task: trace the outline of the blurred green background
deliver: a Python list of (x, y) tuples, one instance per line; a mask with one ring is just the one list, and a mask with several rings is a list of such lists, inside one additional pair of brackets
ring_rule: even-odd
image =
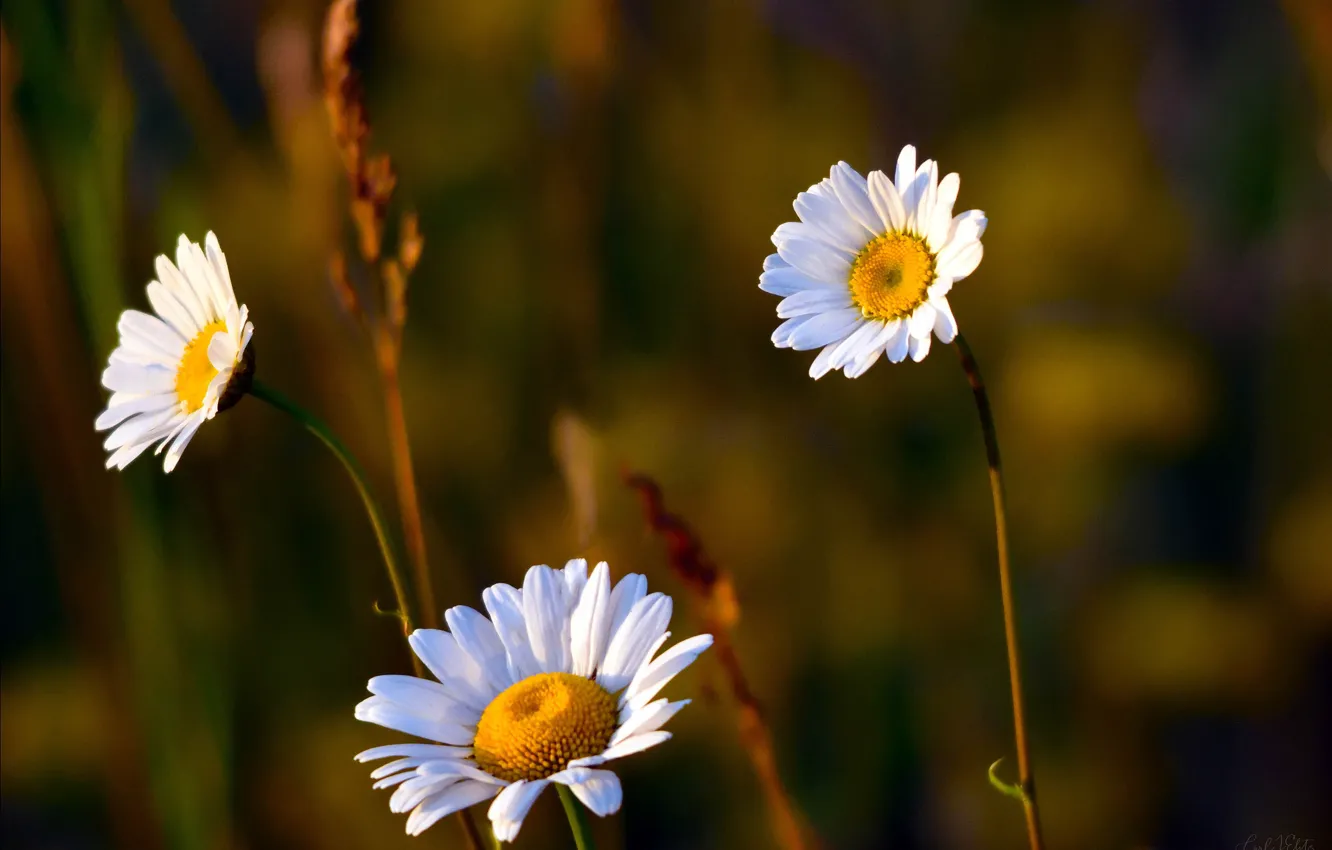
[[(838, 160), (888, 170), (905, 142), (963, 175), (959, 208), (987, 211), (986, 260), (950, 299), (990, 381), (1006, 460), (1034, 757), (1051, 848), (1225, 848), (1282, 833), (1332, 845), (1332, 289), (1332, 8), (1321, 1), (777, 0), (405, 0), (365, 5), (359, 56), (377, 150), (391, 154), (400, 176), (398, 205), (419, 210), (426, 249), (410, 289), (403, 381), (440, 604), (478, 604), (480, 588), (582, 554), (677, 594), (676, 635), (698, 627), (619, 473), (621, 465), (654, 474), (739, 589), (739, 649), (773, 726), (783, 775), (825, 847), (1025, 847), (1020, 807), (987, 786), (985, 767), (1013, 749), (990, 505), (976, 416), (955, 356), (941, 345), (923, 364), (879, 365), (858, 381), (806, 378), (810, 358), (770, 346), (776, 300), (755, 288), (772, 229), (793, 217), (790, 201)], [(92, 422), (107, 396), (98, 383), (122, 308), (143, 308), (154, 255), (215, 229), (256, 327), (259, 376), (326, 417), (361, 457), (388, 505), (392, 491), (373, 357), (328, 284), (329, 252), (352, 241), (317, 69), (322, 3), (7, 0), (3, 7), (3, 401), (2, 815), (4, 846), (47, 848), (461, 847), (451, 820), (413, 841), (352, 754), (403, 736), (352, 719), (368, 676), (410, 670), (398, 633), (370, 605), (392, 599), (357, 497), (332, 459), (289, 420), (250, 399), (204, 428), (170, 477), (151, 458), (109, 473)], [(772, 847), (760, 791), (741, 748), (723, 679), (707, 657), (672, 689), (697, 701), (674, 721), (672, 744), (623, 762), (625, 809), (596, 827), (605, 847)], [(594, 434), (597, 527), (583, 543), (551, 446), (552, 421), (567, 409)], [(519, 847), (571, 846), (553, 794), (524, 826)]]

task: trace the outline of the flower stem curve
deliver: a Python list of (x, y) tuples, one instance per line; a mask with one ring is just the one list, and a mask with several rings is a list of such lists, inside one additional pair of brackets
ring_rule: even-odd
[[(389, 612), (400, 621), (404, 635), (409, 635), (414, 629), (401, 570), (383, 513), (369, 487), (364, 472), (350, 451), (324, 422), (277, 391), (255, 379), (249, 389), (250, 394), (292, 417), (319, 440), (339, 461), (352, 481), (360, 496), (375, 534), (396, 599), (397, 611)], [(417, 676), (423, 676), (424, 672), (415, 653), (411, 653)]]
[(1011, 578), (1005, 498), (998, 440), (988, 394), (972, 351), (962, 335), (957, 334), (955, 341), (963, 369), (973, 392), (985, 443), (995, 518), (999, 574), (1013, 712), (1021, 798), (1025, 814), (1030, 850), (1043, 850), (1044, 846), (1035, 783), (1031, 767), (1021, 682), (1019, 652)]
[[(339, 461), (350, 477), (360, 496), (375, 534), (396, 599), (397, 611), (385, 612), (394, 616), (401, 622), (404, 636), (410, 635), (414, 628), (401, 570), (382, 510), (371, 492), (363, 470), (351, 452), (325, 423), (277, 391), (255, 379), (249, 389), (249, 393), (292, 417), (319, 440)], [(468, 849), (481, 850), (481, 840), (477, 828), (466, 810), (456, 813)], [(409, 650), (416, 677), (425, 678), (425, 671), (419, 657)]]

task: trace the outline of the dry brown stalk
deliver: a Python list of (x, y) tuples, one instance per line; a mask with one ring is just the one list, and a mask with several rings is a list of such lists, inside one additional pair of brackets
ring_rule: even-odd
[(704, 628), (714, 635), (713, 651), (724, 673), (737, 705), (741, 739), (758, 776), (770, 811), (772, 829), (779, 844), (788, 850), (803, 850), (807, 843), (800, 817), (780, 777), (770, 731), (759, 702), (750, 687), (734, 646), (733, 631), (740, 614), (730, 577), (716, 565), (706, 553), (699, 539), (683, 519), (665, 509), (660, 486), (648, 475), (626, 472), (623, 477), (626, 485), (638, 493), (649, 526), (665, 542), (670, 568), (689, 589), (691, 597), (697, 605)]
[(597, 526), (596, 461), (596, 446), (593, 434), (585, 421), (570, 410), (560, 410), (552, 422), (552, 449), (564, 479), (572, 511), (576, 550), (583, 551), (590, 545)]
[[(335, 250), (331, 263), (331, 281), (342, 305), (369, 335), (379, 373), (394, 477), (406, 545), (412, 565), (420, 623), (427, 628), (437, 628), (439, 619), (427, 558), (424, 531), (401, 390), (400, 373), (402, 336), (407, 316), (406, 297), (409, 279), (425, 247), (414, 212), (405, 213), (400, 220), (397, 257), (383, 257), (383, 240), (389, 205), (396, 187), (396, 176), (389, 156), (367, 154), (370, 127), (360, 81), (349, 57), (359, 31), (355, 0), (335, 0), (328, 9), (323, 36), (322, 62), (326, 105), (335, 141), (349, 182), (349, 216), (357, 234), (358, 249), (369, 277), (379, 280), (377, 303), (365, 304), (350, 280), (345, 255)], [(470, 850), (480, 850), (483, 841), (467, 809), (455, 814)]]
[(322, 56), (326, 105), (330, 118), (334, 140), (340, 152), (351, 190), (350, 211), (362, 256), (371, 264), (379, 260), (384, 225), (397, 178), (388, 155), (369, 156), (366, 151), (370, 130), (360, 79), (352, 65), (349, 55), (359, 33), (355, 0), (336, 0), (331, 4), (325, 23)]
[(359, 32), (355, 0), (335, 0), (328, 9), (323, 36), (322, 59), (326, 105), (333, 134), (349, 183), (349, 216), (356, 232), (359, 253), (370, 277), (378, 281), (377, 297), (367, 305), (351, 282), (344, 254), (335, 252), (331, 265), (331, 281), (344, 308), (364, 328), (371, 340), (380, 379), (394, 477), (407, 551), (413, 570), (420, 623), (428, 628), (437, 627), (439, 618), (430, 574), (400, 382), (402, 336), (407, 316), (406, 297), (409, 277), (419, 261), (424, 245), (415, 213), (404, 213), (399, 224), (399, 244), (396, 256), (384, 257), (383, 241), (389, 206), (396, 186), (396, 176), (389, 155), (368, 153), (370, 126), (361, 83), (349, 57)]

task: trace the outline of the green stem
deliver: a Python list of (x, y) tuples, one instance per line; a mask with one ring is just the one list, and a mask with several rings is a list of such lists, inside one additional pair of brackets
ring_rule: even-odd
[[(483, 845), (481, 834), (472, 818), (470, 808), (465, 808), (455, 813), (463, 832), (466, 845), (470, 850), (482, 850)], [(487, 827), (484, 831), (487, 838), (485, 845), (493, 850), (502, 850), (502, 845), (494, 835), (493, 830)]]
[(577, 850), (594, 850), (595, 844), (592, 837), (590, 825), (583, 807), (578, 802), (569, 788), (562, 784), (555, 784), (570, 824)]
[(251, 394), (293, 417), (328, 448), (346, 470), (360, 496), (374, 531), (397, 602), (397, 611), (389, 612), (400, 620), (405, 634), (410, 634), (413, 626), (401, 571), (382, 511), (370, 490), (363, 471), (349, 450), (325, 423), (284, 396), (256, 379), (248, 389)]
[[(988, 395), (973, 353), (963, 337), (959, 333), (955, 339), (962, 366), (972, 389), (980, 420), (986, 449), (995, 518), (999, 573), (1015, 730), (1015, 742), (1019, 772), (1018, 796), (1024, 805), (1030, 850), (1041, 850), (1044, 846), (1034, 779), (1030, 762), (1021, 680), (1015, 609), (1012, 593), (1004, 490), (998, 440)], [(994, 781), (994, 768), (997, 764), (991, 767), (991, 777)]]
[[(492, 850), (504, 850), (504, 845), (495, 835), (492, 827), (488, 826), (484, 830), (488, 840), (486, 846)], [(474, 845), (470, 845), (480, 850), (481, 845), (479, 839)], [(466, 814), (470, 809), (464, 809), (461, 813)]]
[[(382, 511), (371, 493), (363, 471), (350, 451), (325, 423), (272, 388), (254, 379), (249, 388), (249, 393), (293, 417), (330, 450), (346, 470), (361, 498), (374, 531), (397, 602), (397, 610), (388, 613), (400, 620), (405, 636), (414, 630), (401, 571)], [(480, 850), (482, 841), (467, 809), (456, 813), (468, 850)], [(415, 673), (418, 677), (425, 678), (425, 672), (420, 659), (409, 649)], [(494, 841), (492, 832), (492, 844), (498, 850), (498, 842)]]

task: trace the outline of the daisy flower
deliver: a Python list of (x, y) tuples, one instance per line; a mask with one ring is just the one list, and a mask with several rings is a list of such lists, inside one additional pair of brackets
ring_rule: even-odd
[(448, 814), (494, 797), (488, 811), (495, 837), (502, 841), (513, 841), (536, 798), (551, 783), (564, 784), (591, 812), (603, 817), (618, 810), (623, 795), (617, 774), (600, 766), (666, 741), (672, 734), (659, 729), (690, 700), (653, 699), (661, 689), (713, 642), (709, 634), (683, 640), (653, 659), (670, 635), (671, 597), (646, 591), (645, 576), (628, 574), (612, 588), (607, 565), (600, 562), (588, 577), (586, 560), (570, 560), (561, 571), (540, 564), (527, 571), (522, 589), (497, 583), (481, 595), (490, 618), (464, 605), (444, 613), (449, 630), (418, 629), (409, 637), (411, 647), (439, 682), (402, 675), (377, 676), (368, 682), (372, 696), (356, 706), (355, 717), (437, 743), (407, 743), (377, 747), (358, 754), (357, 761), (395, 758), (371, 773), (376, 788), (397, 787), (389, 802), (392, 812), (409, 812), (406, 831), (416, 836)]
[(960, 180), (955, 172), (940, 179), (935, 161), (929, 160), (917, 167), (915, 147), (905, 146), (898, 159), (894, 181), (876, 170), (867, 179), (843, 162), (832, 168), (829, 177), (797, 196), (794, 207), (800, 221), (781, 224), (771, 238), (778, 251), (766, 258), (759, 288), (784, 298), (777, 307), (777, 317), (786, 319), (771, 336), (774, 345), (799, 350), (823, 349), (811, 364), (810, 375), (816, 379), (837, 368), (850, 378), (859, 377), (885, 353), (891, 362), (920, 361), (928, 354), (933, 336), (949, 344), (958, 330), (946, 296), (955, 282), (974, 272), (982, 257), (981, 237), (988, 221), (979, 209), (952, 216)]
[(253, 367), (253, 350), (248, 347), (253, 331), (246, 306), (237, 304), (225, 257), (213, 232), (207, 233), (204, 248), (180, 236), (174, 265), (164, 254), (156, 258), (157, 279), (147, 285), (147, 295), (155, 315), (135, 310), (124, 310), (117, 324), (121, 342), (111, 355), (101, 383), (113, 393), (95, 424), (96, 431), (114, 429), (103, 446), (110, 452), (106, 467), (123, 469), (154, 443), (158, 454), (165, 450), (164, 470), (170, 473), (201, 424), (236, 403), (248, 388)]

